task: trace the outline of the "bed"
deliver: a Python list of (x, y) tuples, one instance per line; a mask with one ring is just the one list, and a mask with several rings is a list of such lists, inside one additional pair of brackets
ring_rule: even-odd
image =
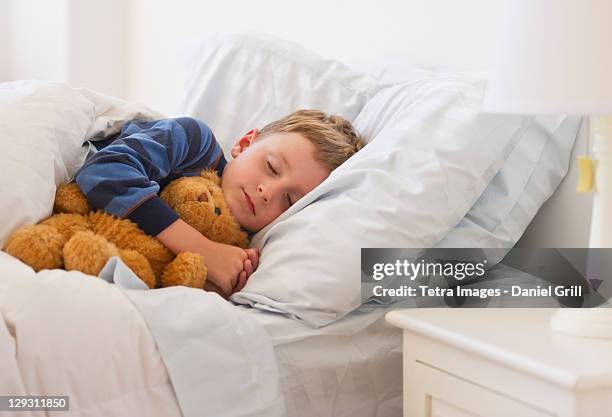
[[(195, 40), (185, 54), (185, 92), (179, 112), (206, 120), (225, 147), (242, 132), (301, 107), (314, 107), (344, 115), (369, 139), (368, 151), (354, 158), (272, 224), (254, 236), (252, 245), (263, 249), (260, 267), (243, 291), (232, 296), (230, 304), (213, 293), (184, 288), (144, 291), (138, 279), (118, 260), (109, 263), (99, 278), (58, 270), (36, 272), (4, 253), (0, 253), (0, 368), (0, 386), (7, 395), (68, 395), (71, 416), (179, 415), (256, 416), (396, 416), (401, 414), (401, 333), (383, 320), (388, 307), (361, 299), (358, 247), (512, 247), (565, 176), (580, 122), (576, 117), (534, 118), (482, 114), (478, 106), (485, 82), (475, 74), (414, 66), (369, 73), (349, 68), (334, 59), (324, 58), (296, 44), (261, 33), (219, 33)], [(38, 221), (50, 213), (55, 187), (73, 176), (86, 154), (85, 139), (112, 135), (127, 119), (164, 117), (145, 106), (95, 92), (47, 82), (23, 81), (2, 84), (0, 125), (4, 146), (0, 191), (4, 194), (0, 235), (3, 242), (14, 228)], [(21, 178), (18, 185), (6, 179), (9, 172)]]

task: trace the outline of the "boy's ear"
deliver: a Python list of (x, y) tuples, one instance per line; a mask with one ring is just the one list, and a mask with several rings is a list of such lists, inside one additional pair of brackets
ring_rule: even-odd
[(258, 129), (253, 128), (237, 140), (231, 149), (231, 154), (234, 158), (241, 153), (250, 146), (255, 140), (258, 137), (259, 133)]

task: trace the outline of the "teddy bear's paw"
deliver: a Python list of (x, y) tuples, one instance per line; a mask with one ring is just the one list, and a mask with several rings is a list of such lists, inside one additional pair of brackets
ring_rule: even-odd
[(61, 268), (63, 264), (62, 253), (62, 249), (66, 242), (66, 238), (58, 231), (51, 226), (39, 224), (23, 228), (16, 231), (7, 241), (3, 250), (31, 267), (36, 271), (47, 269)]
[(91, 230), (91, 225), (87, 217), (80, 214), (71, 213), (73, 214), (59, 213), (61, 214), (56, 214), (43, 221), (41, 224), (53, 227), (63, 235), (68, 241), (76, 232)]
[(145, 256), (133, 250), (119, 250), (119, 255), (122, 261), (150, 288), (156, 288), (157, 286), (156, 278), (149, 262)]
[(70, 183), (68, 184), (62, 184), (57, 188), (55, 198), (53, 210), (56, 213), (70, 213), (87, 214), (92, 210), (86, 198), (75, 183)]
[(84, 232), (78, 232), (65, 244), (63, 253), (64, 257), (64, 265), (67, 270), (77, 270), (90, 275), (97, 275), (111, 256), (118, 256), (118, 250), (115, 245), (107, 241), (104, 237), (97, 235), (90, 231)]
[(162, 287), (181, 285), (196, 288), (203, 289), (206, 279), (207, 270), (204, 264), (204, 260), (203, 256), (195, 253), (185, 252), (177, 255), (173, 261), (167, 265), (161, 279)]

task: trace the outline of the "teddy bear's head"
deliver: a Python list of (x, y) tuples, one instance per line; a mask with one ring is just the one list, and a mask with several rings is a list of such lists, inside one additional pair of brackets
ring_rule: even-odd
[(163, 189), (159, 197), (174, 210), (182, 219), (208, 238), (213, 241), (246, 248), (248, 244), (247, 234), (241, 230), (240, 226), (230, 212), (222, 192), (220, 179), (214, 170), (205, 170), (198, 176), (185, 176), (173, 181)]

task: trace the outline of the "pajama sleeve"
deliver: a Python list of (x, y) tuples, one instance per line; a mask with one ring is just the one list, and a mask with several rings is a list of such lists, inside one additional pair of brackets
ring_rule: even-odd
[(99, 208), (120, 218), (127, 218), (135, 222), (149, 235), (156, 236), (178, 219), (178, 215), (158, 197), (159, 188), (171, 180), (184, 175), (196, 175), (203, 169), (211, 167), (221, 171), (226, 162), (221, 149), (209, 127), (202, 122), (192, 118), (179, 118), (154, 121), (133, 121), (126, 124), (118, 136), (88, 159), (76, 175), (76, 183), (94, 208)]

